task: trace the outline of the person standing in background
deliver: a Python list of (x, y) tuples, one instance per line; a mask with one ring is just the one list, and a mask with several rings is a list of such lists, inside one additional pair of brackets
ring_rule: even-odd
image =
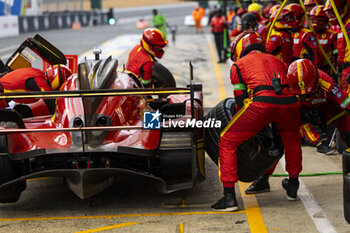
[(223, 16), (221, 10), (218, 10), (217, 13), (211, 20), (210, 27), (211, 25), (211, 32), (213, 33), (217, 50), (219, 60), (218, 63), (225, 63), (226, 61), (226, 54), (224, 50), (224, 44), (223, 46), (224, 40), (224, 31), (226, 27), (227, 29), (227, 24), (225, 16)]
[(195, 23), (196, 33), (203, 33), (203, 29), (201, 23), (202, 18), (204, 17), (203, 10), (198, 6), (196, 6), (194, 11), (192, 13), (193, 19)]
[(152, 11), (153, 15), (152, 22), (152, 26), (160, 30), (163, 34), (166, 39), (167, 34), (166, 29), (167, 21), (165, 17), (163, 15), (159, 14), (157, 9), (153, 9)]

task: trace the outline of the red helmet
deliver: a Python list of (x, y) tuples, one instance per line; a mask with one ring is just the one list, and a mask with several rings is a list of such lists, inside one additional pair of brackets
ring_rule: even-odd
[[(339, 13), (341, 18), (343, 19), (344, 16), (348, 13), (349, 9), (349, 5), (346, 0), (334, 0), (335, 7), (336, 7)], [(337, 24), (337, 19), (332, 7), (331, 1), (329, 0), (327, 0), (325, 4), (325, 10), (330, 22), (333, 24)]]
[[(269, 11), (269, 16), (268, 14), (269, 18), (271, 18), (271, 16), (275, 11), (279, 10), (279, 9), (281, 5), (279, 4), (275, 4), (277, 5), (272, 6)], [(271, 19), (270, 21), (272, 22)]]
[(235, 62), (236, 61), (244, 56), (248, 53), (253, 50), (259, 50), (263, 52), (265, 51), (265, 42), (263, 38), (257, 33), (253, 31), (246, 31), (248, 32), (243, 32), (237, 36), (233, 42), (231, 50), (231, 60)]
[(309, 14), (312, 9), (312, 8), (316, 6), (316, 4), (314, 0), (304, 0), (303, 4), (304, 4), (307, 14)]
[(316, 32), (320, 32), (326, 29), (326, 28), (328, 24), (329, 20), (327, 16), (325, 11), (325, 7), (323, 5), (319, 5), (312, 8), (312, 9), (310, 13), (310, 20), (313, 28)]
[[(274, 27), (276, 30), (283, 29), (296, 29), (298, 26), (298, 22), (296, 21), (294, 13), (291, 10), (284, 8), (280, 13), (274, 25)], [(278, 11), (279, 10), (275, 10), (272, 14), (270, 18), (270, 21), (273, 22), (273, 21), (277, 15)]]
[(317, 69), (310, 60), (306, 59), (298, 59), (290, 64), (290, 65), (287, 72), (287, 77), (289, 81), (290, 88), (297, 94), (302, 95), (311, 93), (314, 89), (316, 85), (318, 78), (318, 73)]
[(160, 30), (153, 28), (149, 28), (144, 30), (140, 44), (149, 54), (155, 57), (160, 58), (164, 55), (164, 51), (163, 49), (167, 44), (168, 42), (163, 34)]
[(299, 26), (300, 27), (301, 27), (305, 20), (305, 14), (303, 9), (301, 5), (294, 3), (287, 5), (286, 9), (290, 10), (290, 11), (294, 12), (295, 17)]
[(66, 66), (61, 64), (57, 64), (50, 67), (46, 70), (46, 77), (47, 77), (53, 91), (54, 90), (59, 89), (63, 82), (67, 80), (72, 74), (71, 70)]

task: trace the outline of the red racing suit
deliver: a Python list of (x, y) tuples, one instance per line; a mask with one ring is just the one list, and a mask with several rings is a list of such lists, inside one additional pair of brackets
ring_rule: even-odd
[[(328, 29), (324, 30), (324, 31), (316, 33), (316, 36), (319, 42), (326, 54), (330, 61), (334, 61), (336, 59), (332, 59), (333, 57), (337, 52), (336, 48), (337, 42), (337, 33)], [(326, 72), (327, 74), (331, 74), (333, 73), (328, 63), (323, 55), (321, 51), (320, 52), (320, 59), (319, 63), (317, 67), (322, 70)], [(333, 65), (335, 65), (334, 62)]]
[(293, 40), (291, 32), (280, 30), (279, 31), (273, 30), (271, 36), (267, 42), (266, 45), (266, 51), (271, 54), (277, 57), (289, 65), (293, 60)]
[(142, 48), (141, 45), (137, 45), (130, 51), (126, 66), (126, 70), (127, 70), (133, 73), (138, 78), (139, 78), (142, 83), (145, 87), (147, 87), (151, 86), (153, 67), (155, 64), (155, 59)]
[[(317, 88), (313, 96), (309, 98), (306, 98), (300, 95), (301, 111), (308, 111), (317, 109), (321, 109), (325, 114), (327, 122), (331, 122), (332, 125), (339, 130), (343, 140), (349, 148), (350, 144), (350, 114), (343, 110), (350, 111), (350, 98), (348, 94), (338, 86), (335, 82), (331, 77), (321, 70), (319, 70), (319, 76)], [(312, 140), (312, 139), (317, 140), (318, 136), (312, 128), (310, 131), (304, 131), (305, 135)]]
[[(233, 187), (238, 178), (237, 171), (237, 149), (243, 142), (256, 134), (270, 123), (275, 122), (281, 135), (285, 147), (286, 163), (286, 168), (291, 178), (297, 178), (302, 169), (302, 162), (299, 128), (300, 124), (299, 103), (294, 93), (286, 86), (288, 81), (286, 75), (287, 69), (287, 65), (274, 56), (269, 54), (258, 51), (252, 51), (232, 65), (231, 72), (231, 82), (234, 86), (234, 94), (237, 106), (240, 110), (235, 115), (223, 131), (221, 135), (219, 146), (220, 172), (220, 178), (223, 183), (224, 187)], [(272, 86), (271, 78), (280, 78), (283, 89), (280, 94), (276, 94)], [(244, 96), (249, 96), (245, 100)]]
[[(337, 63), (341, 71), (342, 88), (347, 91), (349, 92), (349, 85), (350, 85), (348, 80), (350, 79), (350, 53), (349, 46), (347, 46), (346, 40), (344, 35), (342, 31), (340, 31), (337, 36), (337, 44), (338, 56)], [(350, 37), (350, 17), (348, 17), (343, 20), (346, 31), (349, 37)]]
[[(25, 68), (17, 69), (6, 74), (0, 80), (0, 93), (15, 92), (19, 92), (42, 91), (52, 91), (51, 85), (49, 81), (44, 72), (38, 69), (29, 67), (31, 68)], [(44, 101), (48, 109), (51, 114), (55, 111), (55, 99), (45, 99)], [(34, 103), (39, 99), (19, 99), (15, 102), (24, 103)]]
[(224, 16), (214, 16), (211, 20), (210, 24), (211, 28), (211, 32), (215, 33), (222, 32), (223, 32), (225, 28), (227, 23), (226, 24), (226, 20)]
[(319, 48), (317, 44), (316, 37), (311, 31), (311, 30), (304, 28), (293, 34), (293, 43), (294, 47), (293, 52), (293, 56), (297, 58), (305, 58), (311, 60), (316, 67), (320, 66), (319, 65)]

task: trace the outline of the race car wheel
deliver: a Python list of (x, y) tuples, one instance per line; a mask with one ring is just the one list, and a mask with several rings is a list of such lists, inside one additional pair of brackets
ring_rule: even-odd
[[(269, 168), (283, 155), (283, 145), (276, 133), (273, 133), (272, 127), (268, 126), (238, 147), (237, 152), (238, 177), (240, 181), (247, 182), (252, 182), (265, 172)], [(235, 114), (234, 103), (235, 103), (233, 98), (227, 98), (218, 104), (205, 116), (205, 120), (215, 118), (213, 119), (221, 121), (221, 128), (206, 128), (205, 131), (204, 147), (207, 153), (214, 163), (218, 164), (219, 156), (219, 142), (221, 133)]]
[(220, 120), (221, 122), (221, 128), (205, 128), (205, 142), (204, 144), (205, 150), (214, 163), (218, 164), (219, 150), (219, 146), (218, 144), (221, 132), (226, 126), (229, 122), (235, 113), (234, 105), (235, 101), (234, 98), (226, 98), (220, 102), (209, 112), (205, 116), (205, 120), (212, 119)]
[[(7, 154), (2, 154), (4, 155), (0, 155), (0, 185), (6, 182), (18, 177), (18, 170)], [(4, 189), (0, 191), (0, 203), (12, 203), (17, 202), (20, 196), (22, 191), (26, 188), (26, 181), (21, 181), (13, 185), (9, 186)], [(0, 153), (8, 153), (7, 139), (7, 135), (1, 135), (0, 138)]]
[(156, 63), (153, 68), (152, 77), (152, 81), (154, 88), (169, 88), (176, 87), (176, 83), (174, 78), (172, 74), (166, 67), (159, 63)]
[(344, 216), (347, 222), (350, 223), (350, 150), (348, 149), (343, 152), (343, 198), (344, 212)]

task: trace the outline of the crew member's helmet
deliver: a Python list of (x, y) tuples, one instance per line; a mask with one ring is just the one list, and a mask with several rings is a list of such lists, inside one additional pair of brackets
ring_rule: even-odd
[(241, 17), (242, 31), (246, 31), (250, 29), (251, 30), (255, 30), (255, 28), (257, 24), (257, 20), (255, 14), (251, 12), (248, 12)]
[(268, 19), (270, 16), (269, 11), (270, 13), (271, 8), (274, 8), (272, 7), (276, 6), (271, 4), (267, 6), (263, 9), (262, 14), (263, 17)]
[[(333, 0), (334, 4), (338, 11), (341, 18), (342, 20), (346, 14), (347, 16), (347, 14), (349, 10), (349, 2), (348, 4), (346, 0)], [(337, 19), (332, 7), (331, 1), (329, 0), (327, 0), (325, 4), (325, 10), (330, 22), (333, 24), (337, 24)]]
[(318, 5), (313, 8), (312, 9), (310, 13), (310, 20), (314, 31), (319, 32), (325, 30), (328, 24), (329, 20), (327, 16), (325, 11), (325, 7), (322, 5)]
[(257, 12), (261, 17), (262, 12), (262, 8), (260, 4), (254, 3), (253, 3), (249, 5), (248, 8), (248, 12), (253, 12), (253, 11)]
[(149, 28), (144, 30), (141, 41), (140, 43), (142, 47), (146, 52), (155, 57), (160, 58), (164, 55), (164, 51), (163, 48), (167, 45), (168, 41), (165, 38), (163, 34), (160, 30), (153, 28)]
[(303, 24), (305, 20), (305, 14), (303, 9), (301, 5), (294, 3), (287, 5), (287, 7), (286, 8), (294, 13), (296, 19), (299, 27), (301, 27)]
[(66, 66), (61, 64), (57, 64), (50, 67), (46, 70), (46, 77), (47, 77), (53, 91), (54, 90), (61, 88), (60, 87), (72, 74), (71, 70)]
[[(294, 13), (292, 11), (285, 8), (280, 12), (280, 13), (274, 25), (274, 28), (277, 30), (290, 29), (296, 29), (298, 26), (298, 22), (296, 21)], [(273, 21), (277, 15), (278, 11), (279, 10), (277, 10), (273, 12), (270, 18), (270, 22), (274, 22)]]
[(233, 42), (231, 50), (231, 60), (235, 62), (236, 61), (240, 58), (241, 58), (253, 50), (258, 50), (264, 52), (265, 52), (265, 42), (263, 38), (257, 33), (253, 31), (248, 31), (250, 32), (243, 32), (237, 36)]
[(298, 59), (290, 64), (290, 65), (287, 72), (287, 77), (289, 81), (290, 88), (297, 94), (302, 95), (308, 94), (312, 92), (316, 86), (318, 78), (318, 73), (317, 69), (310, 60), (306, 59)]
[(313, 7), (314, 8), (316, 5), (316, 4), (314, 0), (304, 0), (303, 5), (304, 3), (305, 9), (308, 15), (311, 11)]
[[(269, 11), (268, 16), (270, 20), (272, 14), (276, 11), (278, 11), (281, 5), (279, 4), (275, 4), (277, 5), (272, 6)], [(270, 21), (272, 22), (271, 19)]]

